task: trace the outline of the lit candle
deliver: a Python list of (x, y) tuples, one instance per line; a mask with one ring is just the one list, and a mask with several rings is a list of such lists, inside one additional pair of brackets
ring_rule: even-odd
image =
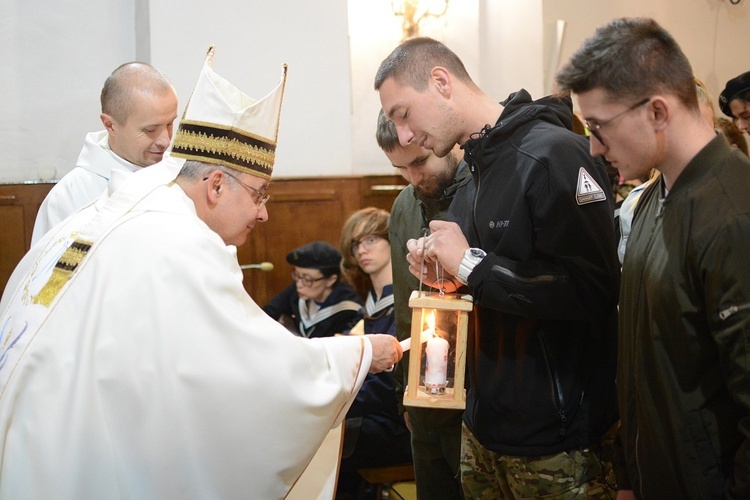
[(425, 378), (425, 385), (427, 390), (432, 394), (443, 393), (447, 383), (447, 366), (449, 345), (448, 341), (438, 336), (434, 336), (428, 340), (425, 350), (426, 355)]

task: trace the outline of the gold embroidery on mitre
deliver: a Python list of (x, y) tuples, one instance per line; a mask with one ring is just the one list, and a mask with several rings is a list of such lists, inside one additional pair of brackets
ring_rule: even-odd
[(33, 296), (32, 302), (41, 304), (48, 307), (75, 271), (86, 255), (93, 243), (91, 242), (76, 239), (65, 251), (60, 258), (53, 269), (52, 274), (47, 282), (37, 294)]
[(274, 147), (278, 144), (276, 141), (271, 139), (234, 126), (211, 122), (183, 118), (180, 123), (180, 128), (194, 126), (199, 127), (203, 127), (220, 131), (234, 132), (242, 136), (255, 141), (264, 143)]
[(275, 157), (275, 151), (253, 145), (243, 143), (233, 138), (219, 137), (200, 132), (189, 131), (182, 129), (177, 130), (175, 140), (175, 146), (182, 149), (198, 152), (202, 152), (214, 155), (221, 154), (246, 163), (254, 163), (269, 171), (273, 168)]

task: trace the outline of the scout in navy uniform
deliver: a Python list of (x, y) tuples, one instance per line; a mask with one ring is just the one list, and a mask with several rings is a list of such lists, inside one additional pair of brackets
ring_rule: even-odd
[(292, 330), (297, 334), (308, 338), (327, 337), (349, 330), (356, 321), (362, 305), (361, 300), (352, 287), (340, 279), (340, 269), (341, 255), (335, 247), (323, 241), (315, 241), (295, 249), (287, 254), (286, 261), (293, 266), (291, 275), (294, 282), (274, 298), (262, 309), (273, 318), (284, 322), (288, 319)]
[(738, 128), (745, 133), (750, 133), (750, 70), (728, 81), (725, 88), (720, 95), (719, 100), (719, 105), (723, 113), (733, 119)]

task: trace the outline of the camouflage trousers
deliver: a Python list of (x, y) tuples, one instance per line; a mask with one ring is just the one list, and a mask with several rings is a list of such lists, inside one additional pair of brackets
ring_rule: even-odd
[(615, 482), (611, 464), (603, 464), (598, 455), (587, 448), (578, 449), (540, 457), (521, 457), (498, 454), (484, 448), (464, 424), (462, 431), (461, 456), (460, 471), (462, 488), (466, 499), (536, 499), (540, 498), (559, 499), (616, 499)]

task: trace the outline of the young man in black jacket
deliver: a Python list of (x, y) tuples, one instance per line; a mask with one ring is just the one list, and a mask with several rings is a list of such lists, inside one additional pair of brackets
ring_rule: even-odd
[[(570, 99), (549, 97), (535, 102), (524, 89), (499, 104), (476, 87), (458, 57), (444, 45), (427, 37), (404, 41), (380, 66), (375, 82), (385, 114), (395, 124), (401, 144), (416, 144), (443, 156), (457, 143), (462, 146), (474, 180), (474, 188), (457, 191), (454, 206), (473, 208), (461, 222), (431, 221), (429, 237), (409, 242), (411, 272), (429, 283), (435, 276), (420, 274), (423, 252), (427, 262), (436, 262), (460, 285), (468, 285), (475, 302), (478, 323), (467, 355), (470, 384), (464, 418), (461, 470), (463, 491), (468, 498), (508, 498), (553, 495), (608, 498), (612, 493), (604, 482), (604, 467), (599, 454), (602, 437), (617, 420), (615, 385), (616, 308), (619, 273), (612, 216), (613, 202), (606, 171), (601, 161), (590, 158), (586, 139), (572, 132), (572, 108)], [(435, 265), (423, 267), (434, 274)]]

